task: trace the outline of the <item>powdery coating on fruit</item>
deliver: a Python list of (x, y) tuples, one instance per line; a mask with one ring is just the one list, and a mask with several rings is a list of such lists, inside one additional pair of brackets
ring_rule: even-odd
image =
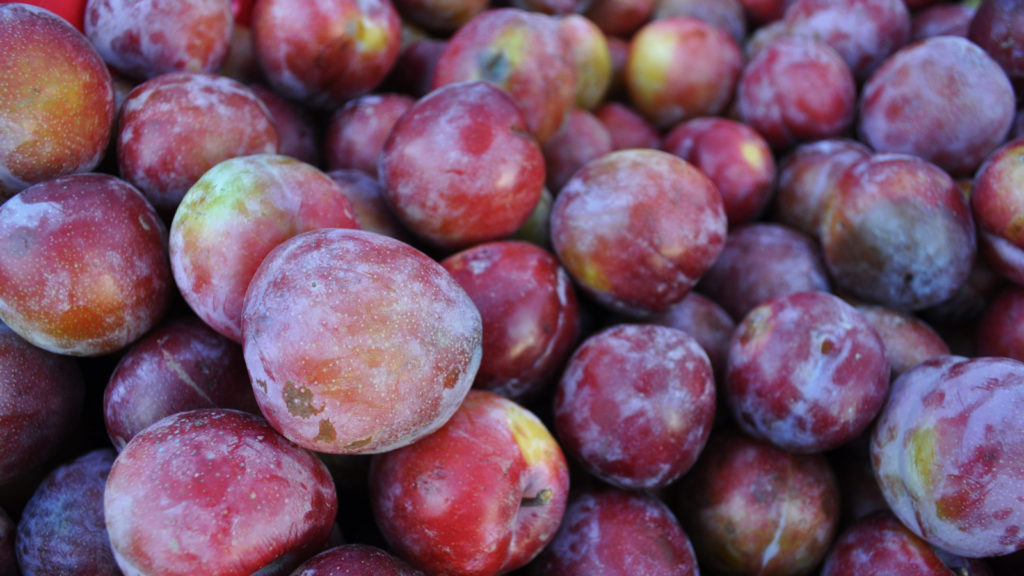
[(121, 576), (112, 551), (104, 520), (103, 500), (107, 477), (116, 456), (115, 450), (104, 448), (92, 451), (54, 469), (38, 486), (23, 510), (17, 529), (16, 548), (21, 572), (27, 576), (51, 574), (92, 574), (98, 576)]
[(881, 339), (864, 317), (851, 306), (833, 295), (822, 292), (800, 292), (772, 300), (752, 310), (738, 325), (731, 341), (725, 390), (726, 399), (739, 427), (752, 436), (764, 439), (785, 450), (800, 453), (816, 453), (835, 448), (853, 439), (867, 428), (881, 408), (889, 388), (890, 368)]
[(439, 428), (453, 414), (468, 391), (480, 365), (482, 324), (480, 314), (466, 293), (439, 264), (405, 243), (375, 233), (340, 229), (323, 229), (298, 235), (276, 247), (261, 264), (248, 289), (242, 316), (244, 354), (259, 405), (270, 423), (292, 441), (316, 451), (334, 453), (372, 453), (390, 450), (410, 443)]
[(182, 198), (171, 224), (169, 245), (170, 263), (179, 291), (195, 313), (215, 330), (236, 342), (242, 342), (241, 317), (245, 292), (260, 263), (275, 246), (299, 233), (320, 228), (359, 228), (351, 203), (335, 182), (316, 167), (283, 155), (258, 154), (231, 158), (220, 162), (204, 173)]
[(648, 322), (684, 331), (695, 339), (701, 346), (709, 358), (717, 378), (724, 378), (726, 370), (730, 338), (737, 324), (728, 313), (713, 300), (696, 292), (691, 292), (678, 303), (665, 312), (648, 318)]
[(676, 486), (672, 502), (699, 558), (709, 572), (729, 576), (756, 574), (763, 576), (799, 576), (811, 574), (827, 553), (835, 535), (839, 512), (839, 493), (836, 478), (827, 461), (820, 455), (796, 455), (734, 432), (725, 431), (713, 434), (695, 467)]
[(938, 547), (968, 558), (1003, 555), (1024, 548), (1024, 508), (1021, 504), (1024, 475), (1024, 452), (1020, 444), (1021, 426), (1019, 415), (1024, 403), (1024, 364), (1008, 358), (942, 356), (919, 365), (897, 379), (871, 438), (871, 454), (876, 475), (885, 498), (899, 519), (918, 535)]
[(778, 179), (772, 211), (772, 219), (801, 231), (816, 239), (819, 237), (820, 222), (824, 208), (838, 178), (844, 170), (854, 163), (869, 158), (871, 150), (858, 141), (844, 138), (830, 138), (799, 145), (783, 158), (779, 164)]
[(347, 100), (370, 92), (380, 84), (397, 60), (401, 44), (400, 18), (391, 2), (384, 0), (307, 0), (298, 5), (292, 0), (262, 0), (253, 6), (251, 25), (255, 54), (266, 79), (277, 92), (317, 108), (330, 109), (340, 106)]
[(809, 37), (784, 36), (774, 40), (751, 57), (744, 68), (737, 88), (736, 103), (738, 114), (742, 121), (762, 134), (775, 149), (782, 149), (801, 142), (842, 136), (852, 125), (856, 111), (857, 95), (855, 80), (848, 66), (838, 53), (825, 43)]
[(725, 242), (727, 223), (720, 195), (710, 180), (689, 163), (669, 153), (649, 149), (615, 151), (590, 162), (575, 174), (556, 197), (551, 216), (551, 239), (554, 250), (572, 278), (603, 305), (622, 312), (641, 315), (662, 312), (683, 298), (719, 255)]
[(699, 572), (692, 545), (669, 508), (659, 500), (645, 493), (606, 489), (600, 491), (590, 490), (575, 496), (568, 506), (561, 526), (553, 541), (527, 569), (527, 573), (534, 576), (557, 574), (563, 576), (583, 576), (597, 574), (643, 574), (649, 576), (696, 576)]
[(140, 191), (113, 176), (98, 174), (80, 174), (56, 178), (37, 184), (0, 205), (0, 307), (0, 319), (29, 342), (49, 351), (76, 356), (94, 356), (118, 351), (142, 336), (160, 320), (169, 304), (173, 288), (167, 257), (167, 229)]
[(172, 72), (216, 72), (227, 56), (234, 24), (230, 3), (220, 0), (89, 0), (85, 8), (84, 33), (106, 63), (123, 75), (142, 80)]
[(45, 351), (30, 344), (0, 322), (0, 436), (4, 440), (0, 445), (0, 486), (25, 474), (47, 461), (76, 425), (82, 410), (85, 390), (80, 368), (74, 359)]
[(580, 314), (576, 294), (570, 279), (553, 254), (535, 245), (521, 241), (498, 241), (476, 245), (446, 258), (440, 263), (466, 291), (481, 314), (483, 325), (483, 350), (481, 363), (473, 387), (488, 390), (519, 402), (534, 399), (552, 385), (575, 347), (580, 329)]
[(912, 154), (934, 163), (955, 176), (968, 176), (1003, 142), (1011, 127), (1015, 110), (1015, 94), (1006, 73), (981, 48), (964, 38), (940, 35), (910, 45), (894, 53), (864, 84), (860, 98), (860, 112), (857, 129), (863, 141), (877, 151)]
[(820, 246), (813, 238), (785, 225), (766, 222), (747, 224), (733, 228), (727, 236), (723, 250), (712, 266), (702, 278), (697, 288), (703, 294), (711, 298), (729, 313), (734, 320), (739, 321), (757, 306), (774, 299), (798, 292), (813, 291), (830, 292), (830, 284)]
[(843, 531), (826, 558), (820, 576), (888, 576), (894, 574), (905, 576), (948, 576), (953, 573), (928, 543), (912, 533), (890, 512), (884, 511), (873, 514), (858, 521)]
[(605, 125), (591, 113), (575, 107), (570, 113), (563, 128), (550, 138), (543, 147), (547, 188), (557, 193), (579, 168), (588, 162), (613, 151), (612, 139)]
[(207, 574), (247, 576), (278, 560), (295, 565), (323, 548), (337, 513), (337, 498), (330, 475), (322, 462), (314, 455), (285, 440), (258, 416), (224, 409), (207, 409), (184, 412), (162, 419), (133, 438), (119, 454), (110, 472), (104, 496), (106, 524), (114, 554), (125, 576), (157, 576)]
[(753, 129), (733, 119), (714, 117), (695, 118), (676, 126), (665, 137), (660, 148), (679, 156), (693, 164), (710, 178), (721, 194), (726, 214), (730, 225), (734, 226), (758, 219), (771, 201), (775, 190), (776, 170), (775, 160), (770, 147), (763, 137)]
[(238, 156), (277, 153), (280, 145), (278, 134), (266, 107), (245, 85), (229, 78), (212, 74), (183, 72), (165, 74), (142, 83), (132, 90), (123, 102), (119, 120), (120, 125), (117, 141), (118, 167), (123, 178), (138, 187), (159, 210), (170, 212), (174, 210), (190, 187), (208, 170), (223, 160)]
[(935, 165), (916, 157), (896, 154), (878, 154), (855, 164), (842, 173), (826, 203), (820, 230), (820, 237), (826, 264), (835, 286), (867, 302), (885, 305), (898, 310), (918, 310), (940, 303), (953, 295), (969, 276), (976, 251), (974, 222), (962, 192), (950, 176)]
[(891, 367), (891, 378), (895, 379), (901, 374), (928, 359), (950, 353), (949, 347), (935, 329), (921, 319), (912, 315), (881, 306), (867, 305), (860, 304), (855, 306), (876, 331), (883, 342), (886, 355)]
[(106, 151), (113, 125), (115, 112), (114, 92), (109, 72), (89, 42), (67, 22), (46, 10), (25, 4), (6, 4), (0, 7), (0, 36), (5, 47), (0, 53), (0, 74), (5, 79), (0, 88), (0, 202), (32, 184), (62, 175), (91, 170), (97, 166)]
[(632, 36), (624, 74), (627, 91), (632, 105), (655, 125), (663, 129), (699, 116), (713, 116), (723, 113), (731, 101), (743, 67), (743, 53), (737, 42), (725, 31), (695, 18), (683, 17), (672, 17), (647, 23)]
[(1024, 138), (1016, 138), (1004, 144), (994, 151), (984, 162), (973, 177), (970, 198), (972, 214), (980, 230), (1002, 238), (1016, 248), (1024, 248), (1024, 196), (1019, 192), (1024, 186), (1024, 170), (1021, 166), (1021, 159), (1024, 155)]
[(111, 375), (104, 392), (103, 405), (105, 428), (115, 448), (119, 451), (140, 431), (164, 417), (187, 410), (203, 408), (233, 408), (259, 414), (244, 361), (241, 346), (216, 332), (200, 320), (190, 315), (170, 320), (148, 334), (122, 356)]
[(682, 331), (658, 325), (621, 324), (592, 336), (575, 351), (558, 384), (554, 406), (555, 429), (564, 449), (594, 475), (615, 486), (626, 489), (649, 489), (667, 486), (691, 468), (707, 441), (714, 418), (716, 397), (714, 374), (707, 355), (694, 338)]
[(909, 42), (911, 27), (911, 18), (904, 0), (797, 0), (786, 10), (784, 21), (789, 34), (803, 35), (823, 41), (836, 50), (848, 65), (856, 78), (861, 79), (867, 78), (888, 56)]
[(481, 12), (459, 29), (449, 40), (436, 65), (433, 87), (437, 88), (450, 84), (467, 81), (486, 81), (506, 91), (521, 111), (528, 130), (542, 144), (560, 128), (575, 103), (576, 85), (575, 71), (569, 57), (571, 52), (555, 18), (542, 14), (514, 8), (497, 8)]
[(379, 178), (389, 204), (399, 218), (411, 231), (435, 245), (454, 249), (508, 236), (524, 223), (540, 198), (545, 172), (543, 153), (536, 140), (528, 133), (523, 117), (508, 94), (487, 82), (466, 82), (443, 86), (415, 103), (395, 124), (384, 146), (379, 162)]
[(326, 550), (306, 561), (293, 572), (293, 576), (422, 576), (422, 572), (413, 568), (404, 561), (381, 549), (367, 544), (353, 543), (339, 546)]
[(432, 574), (451, 573), (482, 576), (512, 571), (528, 563), (552, 540), (564, 515), (569, 486), (568, 467), (559, 445), (535, 415), (514, 402), (488, 392), (473, 390), (445, 426), (414, 444), (373, 457), (369, 483), (374, 517), (390, 547), (412, 564)]
[(342, 169), (357, 169), (375, 178), (378, 174), (378, 161), (385, 142), (396, 122), (417, 101), (410, 96), (394, 93), (377, 93), (352, 99), (333, 112), (329, 120), (323, 140), (326, 168), (330, 171)]

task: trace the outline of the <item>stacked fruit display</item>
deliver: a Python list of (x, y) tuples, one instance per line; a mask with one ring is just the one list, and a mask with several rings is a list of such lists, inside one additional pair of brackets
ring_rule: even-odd
[(1024, 86), (1024, 2), (1016, 0), (510, 0), (80, 0), (0, 4), (0, 576), (73, 575), (692, 575), (803, 575), (1020, 576), (1024, 568), (1024, 139), (1017, 95)]

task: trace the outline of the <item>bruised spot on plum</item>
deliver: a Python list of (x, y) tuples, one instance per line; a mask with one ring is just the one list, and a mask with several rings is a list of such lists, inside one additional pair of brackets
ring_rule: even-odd
[(510, 73), (510, 64), (505, 54), (500, 51), (483, 51), (479, 56), (478, 64), (481, 74), (481, 78), (486, 81), (499, 85), (503, 85)]
[(288, 381), (285, 385), (282, 391), (282, 397), (290, 414), (303, 418), (308, 418), (322, 412), (324, 408), (322, 407), (318, 409), (313, 406), (313, 393), (307, 386), (297, 386), (292, 382)]
[(349, 450), (356, 450), (364, 447), (368, 445), (372, 442), (372, 436), (368, 436), (368, 437), (358, 440), (352, 442), (344, 446), (344, 449)]
[(336, 431), (334, 427), (328, 419), (321, 419), (319, 425), (318, 435), (314, 438), (314, 442), (323, 443), (331, 443), (335, 441), (336, 437)]
[(267, 392), (267, 384), (265, 380), (261, 379), (256, 379), (255, 382), (256, 384), (262, 391), (265, 395)]

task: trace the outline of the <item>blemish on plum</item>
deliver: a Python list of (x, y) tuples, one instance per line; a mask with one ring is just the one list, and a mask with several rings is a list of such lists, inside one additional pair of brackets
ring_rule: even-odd
[(323, 407), (317, 408), (313, 406), (313, 393), (307, 386), (296, 386), (293, 382), (289, 381), (284, 386), (282, 392), (282, 397), (290, 414), (303, 418), (308, 418), (321, 413), (324, 409)]
[(336, 437), (336, 431), (331, 422), (327, 419), (321, 419), (317, 436), (314, 439), (315, 442), (324, 443), (331, 443), (335, 441)]

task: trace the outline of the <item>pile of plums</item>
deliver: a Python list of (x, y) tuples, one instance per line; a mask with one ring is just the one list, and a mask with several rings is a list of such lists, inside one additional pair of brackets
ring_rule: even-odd
[(54, 0), (0, 4), (0, 576), (251, 576), (404, 575), (1019, 576), (1024, 573), (1024, 118), (1024, 0)]

